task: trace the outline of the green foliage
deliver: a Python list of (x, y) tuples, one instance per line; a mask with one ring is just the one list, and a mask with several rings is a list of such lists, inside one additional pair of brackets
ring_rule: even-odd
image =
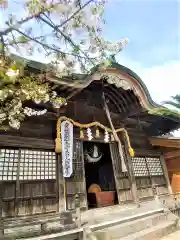
[[(20, 78), (19, 74), (14, 77), (12, 74), (20, 73), (18, 67), (22, 66), (19, 62), (15, 63), (16, 62), (10, 62), (7, 58), (3, 63), (3, 59), (0, 68), (0, 82), (1, 86), (0, 93), (0, 129), (4, 129), (7, 126), (17, 129), (20, 127), (21, 122), (25, 119), (26, 115), (31, 116), (33, 111), (28, 111), (25, 105), (26, 101), (32, 101), (39, 105), (40, 102), (49, 103), (55, 107), (59, 107), (66, 102), (64, 98), (57, 96), (56, 92), (53, 91), (48, 83), (43, 83), (36, 77), (31, 76), (31, 77), (24, 76)], [(8, 73), (9, 69), (11, 70), (10, 74)]]
[(153, 110), (149, 111), (152, 113), (160, 115), (176, 117), (180, 117), (180, 95), (178, 94), (174, 96), (173, 95), (171, 102), (170, 100), (168, 101), (164, 101), (163, 105), (170, 105), (168, 106), (175, 108), (173, 109), (163, 107), (161, 108), (157, 108)]
[(168, 105), (177, 109), (178, 110), (180, 110), (180, 95), (178, 94), (174, 96), (172, 96), (172, 100), (170, 101), (165, 101), (164, 104)]
[(148, 111), (152, 114), (155, 114), (165, 116), (180, 117), (180, 112), (175, 110), (167, 109), (169, 108), (165, 108), (161, 107), (163, 108), (156, 108), (152, 110)]

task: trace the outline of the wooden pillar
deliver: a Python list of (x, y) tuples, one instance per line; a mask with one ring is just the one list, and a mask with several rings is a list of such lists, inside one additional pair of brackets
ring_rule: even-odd
[(4, 229), (3, 218), (2, 213), (3, 215), (3, 201), (4, 189), (4, 185), (2, 181), (0, 183), (0, 239), (2, 239), (4, 235)]
[[(59, 153), (57, 155), (57, 175), (56, 173), (57, 180), (57, 184), (58, 184), (57, 188), (59, 188), (56, 193), (58, 194), (59, 201), (57, 205), (58, 211), (59, 212), (64, 212), (66, 209), (66, 200), (64, 195), (65, 193), (65, 180), (63, 176), (62, 159), (62, 155), (63, 154)], [(57, 120), (65, 111), (65, 105), (64, 107), (56, 109), (57, 111)]]
[(127, 141), (126, 140), (124, 136), (125, 153), (127, 158), (128, 170), (128, 174), (131, 186), (131, 190), (134, 202), (138, 205), (139, 205), (139, 198), (137, 189), (136, 180), (133, 172), (132, 159), (128, 151)]
[(166, 180), (167, 183), (168, 193), (171, 194), (173, 193), (172, 190), (169, 178), (167, 167), (165, 161), (164, 156), (165, 155), (161, 154), (160, 159), (163, 170), (164, 176)]
[(18, 216), (19, 212), (19, 207), (20, 203), (19, 205), (20, 190), (20, 181), (19, 177), (20, 171), (20, 161), (21, 155), (21, 151), (19, 148), (18, 155), (18, 159), (17, 172), (16, 181), (16, 185), (15, 200), (15, 215)]
[(64, 187), (65, 189), (64, 183), (65, 183), (63, 175), (62, 163), (62, 159), (61, 154), (58, 154), (57, 157), (57, 177), (59, 184), (59, 202), (58, 206), (59, 208), (59, 212), (62, 212), (66, 210), (66, 205), (64, 197)]
[(59, 162), (58, 155), (56, 155), (56, 212), (59, 212), (60, 208), (59, 210)]

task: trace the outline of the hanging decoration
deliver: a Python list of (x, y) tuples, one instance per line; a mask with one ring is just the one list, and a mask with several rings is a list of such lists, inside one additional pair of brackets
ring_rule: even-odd
[(96, 134), (95, 137), (98, 138), (100, 138), (100, 132), (97, 126), (96, 130)]
[(57, 135), (57, 137), (55, 141), (55, 150), (58, 154), (59, 153), (62, 151), (61, 138), (61, 121), (60, 117), (57, 121), (56, 129)]
[(91, 129), (89, 128), (87, 128), (87, 132), (88, 140), (91, 141), (93, 139)]
[(71, 176), (73, 171), (73, 165), (72, 161), (73, 157), (73, 124), (69, 121), (66, 120), (61, 123), (61, 129), (62, 147), (62, 162), (63, 172), (63, 176), (66, 177), (66, 178)]
[(107, 131), (105, 129), (104, 142), (108, 143), (106, 142), (109, 142), (109, 135)]
[(84, 137), (84, 133), (83, 129), (80, 129), (80, 138), (83, 139)]
[(88, 151), (86, 151), (85, 156), (88, 162), (91, 163), (95, 163), (99, 161), (100, 161), (101, 157), (102, 159), (102, 154), (99, 149), (96, 145), (93, 145), (93, 146), (92, 150), (91, 148), (88, 154)]
[(112, 133), (111, 136), (111, 140), (112, 142), (116, 140), (115, 139)]
[[(55, 150), (57, 153), (61, 153), (62, 149), (61, 142), (61, 122), (64, 121), (68, 121), (74, 125), (76, 127), (80, 128), (80, 138), (83, 139), (84, 137), (84, 133), (83, 129), (85, 129), (87, 132), (88, 139), (91, 140), (93, 139), (91, 128), (96, 127), (96, 135), (99, 136), (97, 133), (99, 131), (98, 127), (105, 131), (105, 136), (104, 140), (108, 142), (109, 140), (109, 134), (111, 134), (111, 141), (114, 141), (112, 135), (113, 132), (112, 129), (105, 126), (98, 122), (93, 122), (86, 124), (81, 124), (71, 119), (64, 116), (61, 116), (57, 121), (57, 131), (56, 146)], [(117, 132), (115, 133), (122, 132), (123, 132), (125, 136), (127, 142), (128, 148), (129, 153), (131, 157), (134, 157), (134, 151), (131, 146), (129, 136), (125, 128), (120, 128), (115, 130)], [(98, 131), (97, 130), (98, 128)]]

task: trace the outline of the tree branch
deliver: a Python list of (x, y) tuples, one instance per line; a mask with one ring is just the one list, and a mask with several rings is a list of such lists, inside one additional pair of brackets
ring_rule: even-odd
[[(41, 11), (37, 13), (27, 17), (17, 22), (15, 25), (11, 26), (3, 31), (0, 31), (0, 36), (6, 35), (11, 32), (14, 28), (16, 28), (21, 25), (39, 16), (43, 13), (47, 12), (48, 11), (50, 7), (46, 8)], [(84, 8), (92, 2), (94, 1), (92, 0), (90, 0), (86, 3), (80, 8), (76, 11), (66, 20), (57, 27), (62, 27), (64, 25), (72, 19), (73, 19), (75, 15), (76, 15)], [(51, 7), (54, 7), (58, 5), (59, 3), (52, 5)]]
[(58, 5), (60, 3), (55, 3), (57, 4), (52, 4), (52, 5), (47, 7), (35, 14), (32, 14), (32, 15), (25, 18), (19, 21), (14, 25), (12, 26), (8, 26), (10, 27), (4, 30), (5, 31), (0, 31), (0, 36), (7, 35), (9, 33), (15, 28), (15, 29), (25, 23), (41, 15), (41, 14), (46, 12), (50, 10), (49, 9)]
[(81, 6), (83, 7), (81, 7), (76, 11), (68, 18), (66, 19), (68, 20), (66, 20), (62, 23), (59, 25), (57, 25), (57, 28), (61, 27), (67, 23), (72, 19), (82, 10), (92, 2), (94, 1), (92, 0), (90, 0), (83, 5)]
[(5, 45), (4, 40), (2, 35), (1, 37), (0, 44), (1, 42), (0, 51), (1, 51), (0, 54), (2, 54), (3, 58), (5, 55)]
[[(30, 42), (31, 41), (33, 40), (29, 39), (28, 40), (24, 41), (26, 40), (22, 40), (18, 41), (14, 40), (13, 42), (9, 42), (9, 43), (5, 45), (8, 46), (12, 46), (16, 44), (25, 44)], [(45, 35), (34, 37), (33, 39), (37, 40), (47, 36), (50, 34), (47, 35), (43, 36)]]
[[(47, 49), (49, 49), (53, 51), (57, 52), (64, 55), (64, 54), (67, 55), (71, 55), (75, 57), (79, 57), (83, 59), (83, 58), (86, 59), (86, 58), (77, 54), (71, 53), (62, 52), (61, 50), (53, 47), (42, 42), (41, 42), (35, 38), (31, 37), (25, 33), (18, 29), (13, 28), (13, 30), (24, 36), (34, 42), (38, 44)], [(94, 58), (90, 58), (93, 59), (94, 61)]]
[(14, 26), (11, 26), (3, 31), (0, 31), (0, 36), (2, 36), (6, 35), (11, 32), (14, 28), (16, 28), (21, 25), (34, 18), (38, 16), (38, 14), (34, 15), (27, 17), (26, 18), (22, 20), (17, 22)]
[(86, 53), (79, 48), (80, 47), (76, 45), (69, 36), (68, 36), (59, 29), (60, 28), (56, 26), (50, 18), (49, 20), (49, 17), (44, 14), (42, 15), (45, 15), (47, 17), (50, 22), (49, 22), (45, 19), (43, 17), (39, 16), (39, 20), (40, 19), (52, 28), (61, 34), (71, 45), (79, 50), (86, 58), (87, 59), (95, 66), (96, 66), (96, 65)]

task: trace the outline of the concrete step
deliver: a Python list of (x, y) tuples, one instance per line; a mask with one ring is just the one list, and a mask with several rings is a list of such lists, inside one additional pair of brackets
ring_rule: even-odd
[(145, 229), (139, 232), (136, 232), (125, 237), (121, 238), (114, 238), (111, 240), (156, 240), (160, 239), (164, 236), (171, 233), (176, 230), (176, 226), (174, 221), (164, 221), (150, 228)]
[(160, 222), (165, 221), (169, 218), (169, 215), (168, 215), (164, 213), (157, 213), (152, 215), (133, 220), (123, 223), (110, 227), (94, 232), (94, 235), (99, 239), (100, 237), (98, 236), (107, 235), (111, 237), (109, 238), (121, 238), (133, 233), (138, 232), (156, 225)]

